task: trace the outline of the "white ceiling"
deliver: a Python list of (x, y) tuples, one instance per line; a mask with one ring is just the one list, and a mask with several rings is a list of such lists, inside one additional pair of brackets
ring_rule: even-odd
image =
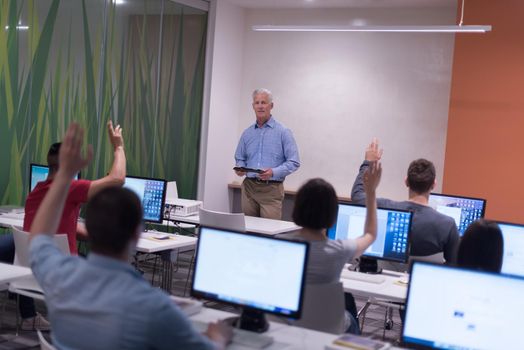
[(436, 8), (457, 7), (457, 0), (225, 0), (235, 4), (247, 8)]

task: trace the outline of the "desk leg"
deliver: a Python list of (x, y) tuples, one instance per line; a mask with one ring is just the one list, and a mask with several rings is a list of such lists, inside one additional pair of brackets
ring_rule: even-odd
[(167, 293), (171, 293), (172, 285), (173, 272), (173, 268), (171, 258), (171, 251), (166, 251), (161, 253), (162, 268), (162, 272), (161, 289), (165, 290)]

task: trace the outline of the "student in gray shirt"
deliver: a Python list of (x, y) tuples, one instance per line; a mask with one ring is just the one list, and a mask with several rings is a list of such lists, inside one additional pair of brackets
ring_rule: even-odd
[(119, 187), (107, 188), (96, 194), (88, 203), (86, 211), (86, 225), (91, 241), (92, 251), (87, 259), (65, 255), (54, 245), (52, 235), (56, 233), (70, 184), (74, 176), (89, 163), (92, 153), (85, 159), (81, 151), (83, 131), (77, 124), (72, 124), (68, 130), (59, 153), (60, 167), (50, 188), (39, 207), (31, 227), (30, 255), (33, 274), (44, 291), (51, 323), (53, 343), (57, 349), (218, 349), (223, 349), (231, 338), (231, 328), (221, 323), (211, 323), (204, 335), (194, 329), (190, 322), (165, 293), (151, 286), (127, 262), (128, 256), (138, 241), (142, 227), (142, 211), (140, 200), (133, 192)]
[[(397, 201), (381, 198), (376, 199), (378, 206), (387, 208), (413, 211), (413, 217), (410, 238), (410, 256), (427, 256), (442, 252), (447, 263), (455, 263), (457, 251), (459, 244), (459, 234), (454, 220), (450, 217), (442, 214), (427, 205), (429, 196), (435, 185), (436, 172), (433, 163), (425, 159), (416, 159), (409, 165), (405, 182), (408, 189), (409, 197), (408, 201)], [(366, 194), (364, 188), (363, 177), (372, 162), (380, 161), (383, 152), (379, 148), (378, 143), (375, 138), (366, 150), (365, 159), (355, 180), (351, 193), (351, 200), (357, 203), (363, 203), (366, 199)]]
[[(366, 194), (366, 218), (363, 235), (357, 239), (333, 240), (328, 240), (326, 232), (336, 221), (338, 210), (338, 199), (333, 186), (322, 179), (311, 179), (299, 189), (296, 198), (293, 213), (293, 221), (303, 228), (293, 236), (297, 239), (308, 241), (310, 245), (306, 278), (306, 284), (325, 284), (338, 282), (343, 268), (346, 263), (359, 256), (376, 240), (377, 226), (375, 192), (380, 180), (381, 172), (381, 167), (379, 163), (373, 163), (363, 176), (363, 184)], [(359, 333), (357, 321), (347, 314), (346, 325), (348, 326), (347, 330), (352, 333)], [(353, 298), (351, 297), (345, 301), (351, 301), (352, 305), (345, 305), (351, 315), (357, 310), (349, 310), (355, 307)]]

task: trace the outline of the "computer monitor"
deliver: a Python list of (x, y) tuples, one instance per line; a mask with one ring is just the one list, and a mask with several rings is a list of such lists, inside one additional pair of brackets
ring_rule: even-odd
[(429, 197), (429, 205), (440, 213), (450, 216), (454, 219), (460, 235), (462, 236), (464, 232), (471, 223), (479, 219), (484, 217), (486, 204), (486, 199), (459, 196), (442, 194), (431, 193)]
[[(49, 166), (34, 163), (30, 163), (30, 175), (29, 179), (30, 179), (29, 189), (30, 193), (34, 188), (38, 182), (41, 182), (46, 180), (48, 176), (49, 170)], [(80, 173), (78, 173), (75, 178), (75, 179), (79, 179), (80, 177)]]
[[(366, 258), (381, 259), (396, 262), (406, 262), (409, 256), (409, 236), (411, 228), (412, 216), (412, 212), (408, 211), (394, 209), (378, 208), (377, 213), (377, 237), (374, 243), (364, 252), (363, 257)], [(346, 203), (339, 203), (337, 220), (334, 226), (328, 229), (328, 239), (354, 239), (360, 237), (364, 232), (364, 228), (366, 217), (366, 206)], [(362, 271), (365, 272), (374, 272), (372, 271)]]
[(243, 307), (243, 311), (239, 321), (240, 328), (263, 333), (269, 327), (263, 313), (270, 313), (294, 319), (300, 318), (301, 313), (309, 246), (307, 242), (287, 240), (247, 233), (201, 226), (200, 230), (191, 291), (193, 296)]
[(165, 202), (166, 186), (166, 181), (162, 179), (149, 178), (132, 176), (126, 176), (124, 186), (137, 194), (142, 204), (143, 210), (143, 217), (144, 221), (152, 223), (161, 223), (163, 219), (163, 210)]
[(500, 222), (497, 222), (502, 232), (503, 238), (504, 248), (502, 269), (501, 273), (515, 275), (524, 277), (524, 225)]
[(406, 311), (402, 334), (402, 339), (407, 347), (421, 349), (513, 349), (522, 343), (520, 327), (524, 310), (522, 299), (524, 292), (524, 278), (519, 277), (419, 262), (415, 262), (411, 270)]

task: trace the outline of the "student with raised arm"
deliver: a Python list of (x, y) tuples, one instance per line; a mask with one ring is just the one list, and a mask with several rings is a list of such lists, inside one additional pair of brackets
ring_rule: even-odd
[(82, 153), (83, 130), (76, 124), (72, 124), (68, 130), (59, 153), (60, 166), (49, 189), (36, 213), (30, 232), (30, 255), (32, 272), (45, 293), (52, 329), (52, 341), (58, 349), (202, 349), (225, 348), (231, 337), (231, 329), (221, 323), (210, 324), (205, 336), (197, 332), (189, 321), (164, 292), (151, 286), (128, 262), (129, 254), (137, 244), (142, 227), (142, 209), (140, 201), (134, 193), (120, 187), (109, 187), (97, 192), (88, 202), (86, 210), (86, 223), (92, 249), (87, 259), (63, 254), (54, 244), (52, 237), (58, 230), (72, 180), (76, 173), (88, 164), (92, 156), (91, 147), (85, 157)]
[[(427, 256), (442, 252), (447, 263), (455, 263), (459, 240), (458, 230), (453, 218), (440, 213), (428, 205), (430, 194), (436, 184), (436, 171), (433, 163), (425, 159), (418, 159), (411, 162), (408, 168), (405, 183), (408, 189), (408, 200), (398, 201), (382, 198), (377, 199), (378, 206), (393, 209), (409, 210), (413, 212), (413, 216), (410, 237), (410, 256)], [(364, 188), (363, 179), (364, 175), (372, 163), (380, 160), (382, 156), (382, 151), (379, 147), (377, 139), (373, 139), (372, 143), (366, 148), (365, 159), (361, 166), (352, 188), (351, 195), (352, 202), (361, 203), (365, 202), (367, 196)]]
[[(293, 221), (303, 228), (293, 237), (310, 242), (310, 248), (306, 279), (306, 284), (326, 284), (338, 282), (345, 264), (358, 257), (375, 241), (377, 233), (377, 220), (376, 189), (379, 184), (382, 170), (379, 162), (373, 162), (363, 177), (363, 184), (366, 194), (366, 217), (363, 235), (355, 239), (335, 240), (329, 240), (327, 236), (327, 230), (335, 224), (338, 212), (338, 198), (333, 186), (324, 180), (319, 178), (310, 180), (299, 189), (296, 198), (293, 213)], [(356, 318), (356, 308), (352, 294), (346, 294), (346, 327), (348, 332), (359, 334), (359, 327)]]
[[(77, 232), (77, 223), (81, 205), (86, 202), (102, 189), (113, 186), (123, 186), (126, 174), (126, 160), (121, 127), (118, 124), (114, 129), (111, 121), (108, 121), (107, 126), (109, 139), (113, 147), (114, 160), (110, 171), (107, 176), (93, 181), (81, 179), (72, 181), (68, 191), (63, 214), (59, 224), (58, 233), (67, 233), (70, 250), (73, 255), (77, 254), (76, 236)], [(50, 147), (47, 158), (49, 169), (49, 173), (46, 180), (38, 183), (28, 196), (25, 203), (25, 212), (23, 230), (28, 231), (33, 221), (35, 214), (47, 192), (52, 184), (57, 173), (60, 168), (59, 153), (61, 147), (61, 143), (55, 143)]]
[[(77, 234), (86, 236), (85, 227), (78, 222), (80, 207), (99, 191), (110, 186), (120, 186), (124, 184), (126, 173), (126, 159), (121, 128), (118, 124), (115, 128), (110, 120), (107, 124), (108, 137), (113, 147), (113, 163), (108, 176), (92, 181), (83, 179), (72, 181), (68, 191), (63, 213), (60, 219), (59, 227), (57, 232), (67, 234), (70, 251), (73, 255), (77, 255), (77, 247), (76, 238)], [(23, 231), (29, 231), (35, 215), (52, 183), (60, 167), (59, 154), (61, 143), (53, 143), (50, 148), (47, 155), (47, 163), (50, 171), (46, 180), (38, 183), (26, 198), (24, 212)], [(21, 330), (49, 330), (49, 322), (40, 314), (36, 312), (33, 299), (23, 296), (19, 296), (19, 308), (22, 319)], [(13, 263), (15, 252), (14, 240), (12, 234), (2, 236), (0, 243), (0, 261), (7, 263)]]

